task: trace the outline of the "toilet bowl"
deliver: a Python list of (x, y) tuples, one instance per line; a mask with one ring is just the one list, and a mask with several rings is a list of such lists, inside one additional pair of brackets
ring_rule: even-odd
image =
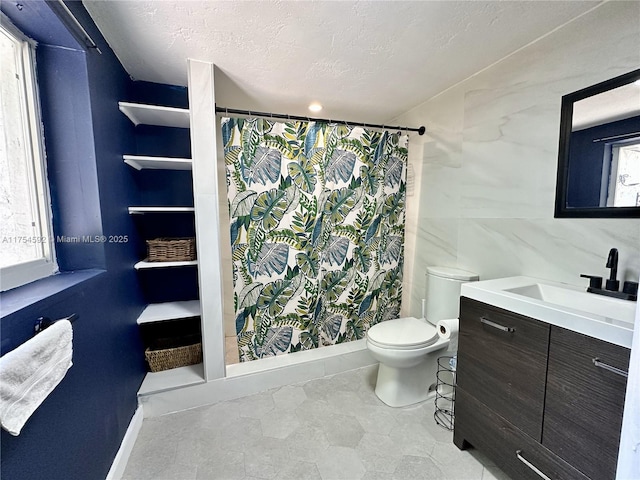
[(368, 329), (366, 344), (371, 355), (380, 362), (375, 392), (379, 399), (391, 407), (400, 407), (412, 405), (426, 400), (435, 389), (438, 357), (446, 355), (450, 341), (440, 337), (435, 326), (438, 321), (449, 318), (457, 318), (459, 311), (459, 297), (461, 283), (478, 280), (477, 274), (457, 269), (442, 267), (428, 267), (427, 272), (428, 281), (426, 318), (405, 317), (379, 323)]
[(435, 382), (436, 376), (437, 358), (448, 345), (450, 341), (439, 338), (435, 327), (424, 320), (412, 317), (406, 317), (380, 323), (371, 327), (367, 333), (367, 347), (374, 358), (380, 362), (376, 384), (375, 393), (385, 404), (394, 407), (408, 406), (426, 400)]

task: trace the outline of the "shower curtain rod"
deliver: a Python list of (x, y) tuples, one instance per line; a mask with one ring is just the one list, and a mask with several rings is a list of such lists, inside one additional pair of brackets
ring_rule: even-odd
[(278, 118), (278, 119), (295, 120), (310, 121), (330, 123), (341, 123), (350, 126), (357, 126), (384, 129), (416, 132), (420, 135), (424, 135), (426, 129), (423, 125), (418, 128), (414, 128), (399, 126), (393, 126), (341, 120), (316, 118), (293, 115), (262, 112), (225, 108), (216, 106), (216, 113), (225, 114), (232, 114), (245, 115), (251, 117)]

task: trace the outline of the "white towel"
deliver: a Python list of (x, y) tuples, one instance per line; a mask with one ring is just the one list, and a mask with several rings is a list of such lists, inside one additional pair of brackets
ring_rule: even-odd
[(11, 434), (17, 437), (27, 420), (64, 377), (67, 371), (72, 365), (72, 340), (73, 334), (71, 325), (68, 320), (59, 320), (49, 327), (12, 351), (0, 358), (0, 425)]

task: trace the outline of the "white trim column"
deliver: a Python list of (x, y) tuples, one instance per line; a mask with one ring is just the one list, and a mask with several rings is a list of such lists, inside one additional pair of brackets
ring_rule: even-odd
[[(214, 82), (214, 67), (212, 63), (188, 59), (188, 85), (191, 128), (192, 171), (194, 192), (195, 221), (197, 244), (199, 286), (201, 310), (204, 376), (206, 382), (225, 377), (223, 314), (224, 310), (223, 299), (222, 249), (221, 242), (225, 237), (222, 233), (219, 203), (219, 185), (226, 180), (221, 178), (217, 158), (222, 146), (218, 146)], [(222, 161), (222, 175), (224, 175), (224, 158)]]

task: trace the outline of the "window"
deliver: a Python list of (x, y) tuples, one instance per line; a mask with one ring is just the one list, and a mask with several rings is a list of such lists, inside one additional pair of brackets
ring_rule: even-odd
[(611, 174), (609, 180), (609, 190), (607, 202), (607, 206), (620, 207), (631, 207), (640, 206), (640, 138), (635, 138), (625, 141), (616, 143), (609, 145), (611, 158)]
[(34, 63), (34, 49), (32, 43), (3, 17), (0, 29), (0, 63), (2, 67), (0, 91), (0, 126), (2, 133), (0, 140), (0, 290), (4, 291), (50, 275), (56, 271), (53, 244), (48, 186), (46, 176)]

